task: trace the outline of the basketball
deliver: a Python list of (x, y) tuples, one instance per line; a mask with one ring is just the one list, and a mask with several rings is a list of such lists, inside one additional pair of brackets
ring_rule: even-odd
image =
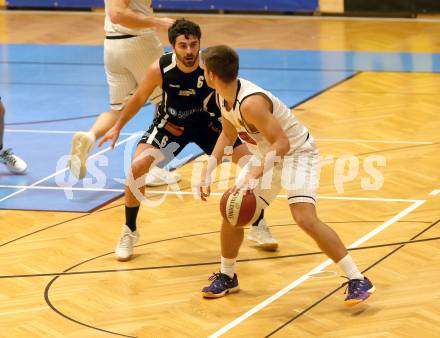
[(247, 192), (247, 194), (245, 190), (240, 190), (233, 195), (230, 190), (227, 190), (222, 196), (220, 203), (220, 211), (224, 219), (230, 224), (234, 226), (241, 227), (254, 222), (258, 218), (261, 211), (261, 208), (255, 195), (253, 192)]

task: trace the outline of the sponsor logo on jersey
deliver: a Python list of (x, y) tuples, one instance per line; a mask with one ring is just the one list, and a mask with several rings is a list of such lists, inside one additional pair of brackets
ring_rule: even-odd
[(196, 90), (194, 89), (190, 89), (186, 90), (180, 90), (178, 94), (180, 96), (187, 96), (196, 95)]
[[(197, 113), (206, 112), (202, 109), (204, 108), (196, 108), (180, 111), (182, 110), (176, 110), (175, 108), (169, 107), (168, 106), (166, 114), (168, 114), (180, 120), (184, 120), (190, 116), (194, 114), (199, 114)], [(167, 116), (164, 117), (166, 118), (162, 121), (166, 122)]]

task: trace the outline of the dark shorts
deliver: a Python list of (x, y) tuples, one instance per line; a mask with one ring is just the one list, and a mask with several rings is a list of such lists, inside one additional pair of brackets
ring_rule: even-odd
[[(163, 166), (168, 163), (182, 151), (187, 144), (194, 143), (202, 149), (206, 154), (211, 155), (221, 131), (220, 128), (212, 126), (206, 126), (194, 128), (187, 128), (179, 137), (172, 134), (167, 130), (163, 128), (159, 128), (157, 124), (153, 123), (141, 138), (138, 144), (149, 144), (161, 150), (166, 159), (160, 162), (159, 166)], [(234, 147), (234, 148), (242, 144), (238, 137)]]

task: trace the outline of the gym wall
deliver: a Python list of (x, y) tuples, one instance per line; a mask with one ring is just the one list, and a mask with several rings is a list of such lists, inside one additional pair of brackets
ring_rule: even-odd
[(387, 14), (398, 13), (407, 13), (416, 14), (421, 13), (440, 12), (440, 0), (367, 0), (369, 1), (362, 0), (344, 0), (344, 9), (346, 13), (379, 13)]
[[(228, 0), (201, 0), (197, 1), (183, 0), (153, 0), (153, 8), (163, 10), (183, 10), (206, 11), (212, 10), (215, 11), (263, 11), (272, 12), (315, 12), (318, 8), (318, 0), (238, 0), (234, 1)], [(7, 0), (6, 2), (8, 7), (47, 8), (101, 8), (105, 5), (103, 0)]]

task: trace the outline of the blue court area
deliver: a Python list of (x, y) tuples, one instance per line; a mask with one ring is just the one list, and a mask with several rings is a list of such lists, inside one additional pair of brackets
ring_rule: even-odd
[[(101, 46), (4, 45), (0, 45), (0, 95), (7, 109), (6, 120), (5, 146), (10, 147), (28, 162), (29, 168), (27, 174), (21, 176), (11, 175), (4, 166), (0, 166), (0, 209), (48, 210), (85, 212), (92, 210), (122, 194), (123, 180), (139, 135), (147, 128), (152, 119), (153, 108), (147, 105), (126, 127), (120, 139), (123, 143), (114, 150), (95, 149), (89, 163), (90, 172), (84, 181), (77, 182), (65, 170), (73, 131), (88, 130), (99, 113), (108, 110), (108, 96), (102, 60), (103, 51)], [(291, 107), (296, 105), (361, 71), (440, 72), (440, 54), (295, 51), (240, 49), (241, 76), (250, 80), (271, 91)], [(178, 166), (202, 152), (196, 145), (189, 145), (171, 166)]]

